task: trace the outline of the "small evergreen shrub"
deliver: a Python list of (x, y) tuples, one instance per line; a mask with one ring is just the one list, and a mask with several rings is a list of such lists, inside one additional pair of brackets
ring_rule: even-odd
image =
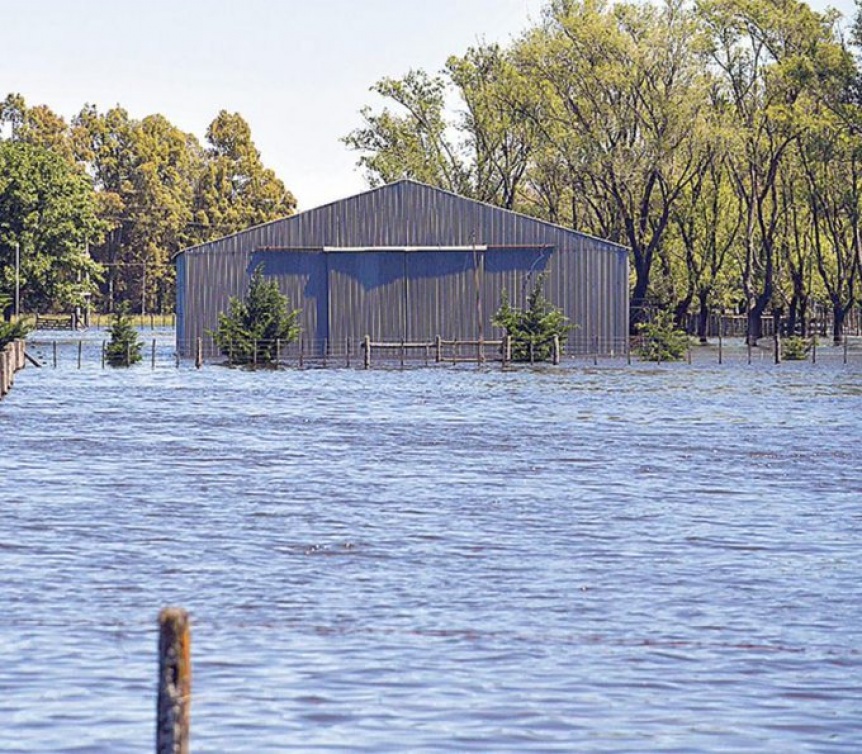
[(638, 352), (640, 358), (646, 361), (678, 361), (684, 359), (689, 346), (689, 338), (685, 332), (675, 327), (672, 313), (668, 311), (659, 311), (651, 322), (643, 323), (637, 326), (642, 339)]
[(795, 336), (791, 336), (781, 340), (781, 358), (786, 361), (799, 361), (807, 359), (811, 348), (811, 339)]
[[(10, 343), (20, 339), (24, 339), (30, 330), (30, 326), (20, 319), (15, 322), (11, 322), (0, 321), (0, 350), (2, 350)], [(11, 310), (11, 297), (6, 294), (0, 294), (0, 315), (4, 314), (8, 314), (7, 309)]]
[(511, 359), (516, 362), (548, 361), (552, 358), (554, 337), (563, 338), (572, 327), (561, 310), (551, 304), (543, 295), (544, 276), (540, 275), (528, 297), (526, 310), (522, 310), (511, 306), (506, 290), (502, 292), (500, 307), (491, 320), (494, 325), (504, 328), (511, 339)]
[(113, 322), (110, 331), (110, 338), (105, 351), (105, 359), (112, 367), (130, 366), (141, 361), (142, 344), (139, 339), (138, 333), (131, 322), (127, 304), (118, 309), (114, 314)]
[(220, 313), (217, 329), (213, 335), (216, 344), (223, 355), (227, 356), (230, 364), (272, 364), (276, 361), (278, 341), (284, 345), (297, 339), (300, 332), (298, 321), (300, 310), (291, 310), (288, 298), (280, 292), (276, 281), (264, 278), (259, 266), (252, 276), (245, 301), (232, 296), (229, 302), (229, 311)]

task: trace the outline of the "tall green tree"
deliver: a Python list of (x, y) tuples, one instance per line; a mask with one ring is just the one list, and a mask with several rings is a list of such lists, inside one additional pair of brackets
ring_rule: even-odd
[(808, 99), (816, 99), (843, 77), (850, 59), (836, 40), (833, 25), (835, 16), (819, 14), (799, 0), (700, 0), (697, 9), (710, 37), (709, 56), (721, 95), (718, 103), (732, 124), (736, 142), (729, 153), (734, 187), (743, 205), (744, 219), (740, 281), (748, 318), (748, 338), (755, 343), (762, 334), (761, 317), (775, 301), (782, 204), (779, 195), (780, 178), (794, 145), (809, 125), (805, 115)]
[(87, 177), (63, 158), (52, 151), (25, 143), (8, 141), (0, 143), (0, 291), (8, 293), (15, 289), (15, 248), (19, 249), (21, 298), (22, 310), (47, 311), (82, 305), (87, 292), (87, 279), (95, 280), (101, 271), (87, 252), (87, 241), (99, 238), (105, 227), (97, 215), (96, 197)]
[(383, 78), (370, 89), (387, 103), (381, 111), (376, 113), (368, 106), (360, 110), (364, 125), (342, 139), (348, 147), (362, 153), (357, 164), (365, 170), (369, 185), (375, 186), (406, 178), (410, 178), (467, 196), (473, 196), (468, 159), (452, 134), (453, 128), (446, 111), (446, 99), (449, 83), (445, 76), (432, 76), (421, 70), (411, 70), (401, 79)]
[(700, 139), (708, 103), (706, 75), (695, 54), (701, 33), (690, 9), (676, 0), (671, 0), (658, 7), (648, 4), (620, 3), (610, 6), (601, 1), (559, 0), (550, 4), (544, 24), (519, 43), (520, 65), (536, 84), (532, 104), (536, 126), (566, 164), (583, 207), (577, 213), (582, 227), (630, 246), (634, 271), (632, 295), (632, 326), (645, 316), (653, 267), (669, 228), (673, 206), (701, 169), (704, 155)]
[(203, 240), (232, 233), (247, 227), (291, 215), (297, 206), (295, 198), (273, 171), (263, 165), (260, 154), (252, 140), (250, 127), (241, 115), (222, 110), (208, 128), (206, 136), (209, 147), (205, 153), (205, 162), (196, 187), (194, 202), (194, 218), (198, 235)]

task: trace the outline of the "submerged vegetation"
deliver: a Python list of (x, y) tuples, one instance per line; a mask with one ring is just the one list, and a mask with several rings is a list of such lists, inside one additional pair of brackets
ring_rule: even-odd
[(811, 339), (794, 336), (781, 340), (781, 359), (788, 361), (797, 361), (806, 360), (811, 350)]
[(555, 338), (562, 338), (572, 327), (563, 313), (546, 299), (543, 292), (544, 276), (539, 274), (527, 298), (527, 306), (524, 310), (511, 306), (506, 290), (502, 293), (500, 307), (491, 320), (494, 325), (504, 328), (511, 341), (511, 359), (516, 362), (530, 362), (547, 361), (552, 358)]
[(213, 336), (216, 344), (223, 355), (227, 356), (230, 364), (245, 365), (251, 364), (262, 365), (275, 363), (278, 357), (278, 348), (298, 338), (300, 331), (298, 322), (299, 310), (291, 310), (288, 298), (281, 293), (276, 281), (265, 279), (259, 266), (252, 276), (245, 301), (233, 296), (229, 302), (229, 311), (220, 313), (218, 327)]
[(678, 361), (684, 358), (690, 346), (689, 338), (685, 332), (675, 327), (671, 313), (665, 311), (656, 313), (652, 321), (640, 324), (638, 327), (641, 338), (638, 354), (643, 360), (660, 362), (669, 361)]
[(142, 344), (128, 314), (128, 306), (123, 305), (115, 312), (112, 325), (109, 332), (110, 336), (105, 348), (105, 359), (108, 364), (114, 367), (128, 367), (142, 360)]

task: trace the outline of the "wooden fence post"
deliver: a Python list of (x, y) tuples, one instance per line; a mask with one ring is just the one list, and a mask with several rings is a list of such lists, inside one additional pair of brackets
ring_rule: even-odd
[(198, 337), (196, 340), (196, 345), (195, 366), (198, 370), (202, 367), (203, 363), (203, 351), (202, 338)]
[(438, 334), (435, 339), (435, 347), (436, 351), (435, 356), (435, 362), (439, 364), (442, 360), (442, 337)]
[(77, 367), (80, 371), (82, 364), (82, 340), (79, 339), (77, 346)]
[(370, 336), (366, 335), (363, 340), (364, 362), (364, 369), (369, 369), (371, 364), (371, 345)]
[(560, 364), (560, 339), (558, 335), (554, 335), (553, 342), (553, 357), (552, 362), (555, 366)]
[(512, 357), (511, 336), (508, 332), (504, 337), (503, 350), (503, 364), (505, 365), (511, 362)]
[(162, 610), (159, 615), (159, 664), (157, 712), (156, 754), (188, 754), (190, 733), (191, 681), (190, 624), (188, 613), (183, 609), (169, 607)]
[(812, 337), (811, 353), (812, 355), (812, 364), (816, 364), (816, 355), (817, 337), (816, 332)]
[(7, 381), (7, 370), (8, 360), (6, 351), (2, 350), (0, 353), (0, 399), (8, 392)]

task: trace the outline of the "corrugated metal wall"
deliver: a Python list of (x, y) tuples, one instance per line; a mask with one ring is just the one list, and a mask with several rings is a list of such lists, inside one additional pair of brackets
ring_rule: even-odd
[[(304, 338), (309, 344), (362, 338), (366, 333), (376, 340), (431, 340), (438, 334), (446, 338), (476, 339), (478, 332), (478, 312), (481, 308), (485, 339), (501, 335), (489, 322), (499, 304), (501, 290), (507, 290), (513, 305), (522, 306), (533, 275), (546, 271), (545, 295), (577, 325), (568, 341), (569, 352), (590, 353), (598, 345), (600, 353), (621, 352), (628, 329), (628, 258), (623, 247), (410, 181), (402, 181), (182, 252), (177, 259), (177, 345), (181, 355), (191, 355), (196, 337), (204, 338), (207, 353), (213, 348), (209, 332), (216, 327), (218, 313), (227, 309), (229, 297), (244, 295), (251, 272), (260, 264), (265, 274), (275, 277), (295, 308), (300, 308)], [(324, 251), (324, 247), (416, 247), (404, 250)], [(477, 280), (482, 294), (477, 305)]]

